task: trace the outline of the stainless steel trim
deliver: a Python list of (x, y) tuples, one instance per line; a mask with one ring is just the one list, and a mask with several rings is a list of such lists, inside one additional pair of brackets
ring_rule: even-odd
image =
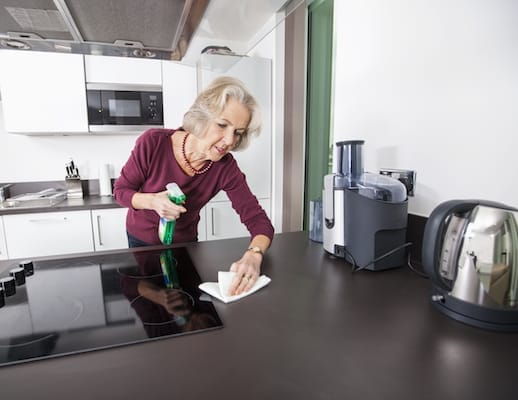
[(141, 133), (148, 129), (153, 128), (163, 128), (163, 125), (89, 125), (89, 130), (92, 134), (99, 133), (115, 133), (119, 134), (126, 133)]
[(119, 90), (128, 91), (143, 91), (158, 92), (162, 92), (162, 86), (158, 85), (131, 84), (106, 83), (86, 83), (86, 90), (114, 90), (121, 91)]
[(32, 223), (43, 223), (62, 222), (66, 222), (68, 221), (67, 217), (58, 218), (54, 218), (50, 217), (52, 218), (47, 218), (31, 219), (27, 220)]
[(74, 40), (82, 42), (84, 41), (82, 36), (64, 0), (53, 0), (54, 3), (57, 9), (61, 14), (65, 23), (71, 34)]
[(98, 237), (99, 245), (102, 246), (103, 246), (101, 235), (101, 229), (100, 222), (101, 216), (99, 215), (97, 215), (97, 219)]
[(213, 237), (217, 236), (216, 235), (214, 227), (215, 227), (214, 207), (211, 207), (211, 232)]
[(185, 24), (190, 13), (191, 6), (192, 4), (192, 0), (186, 0), (184, 6), (181, 17), (176, 30), (172, 45), (171, 46), (172, 49), (177, 49), (182, 33), (184, 30)]

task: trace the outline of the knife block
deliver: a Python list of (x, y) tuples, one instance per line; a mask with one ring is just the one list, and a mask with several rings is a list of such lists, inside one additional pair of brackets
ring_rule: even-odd
[(82, 185), (80, 177), (66, 177), (65, 180), (65, 184), (67, 192), (67, 198), (83, 198), (83, 192)]

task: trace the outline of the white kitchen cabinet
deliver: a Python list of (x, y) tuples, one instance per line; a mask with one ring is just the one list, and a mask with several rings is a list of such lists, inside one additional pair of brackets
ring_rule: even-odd
[[(271, 198), (272, 166), (272, 116), (271, 59), (256, 57), (228, 56), (212, 54), (203, 54), (200, 58), (197, 71), (198, 77), (198, 85), (200, 90), (204, 88), (219, 76), (230, 76), (240, 79), (252, 94), (260, 106), (262, 115), (262, 131), (259, 137), (253, 137), (248, 148), (233, 153), (241, 169), (246, 176), (249, 185), (256, 198)], [(220, 192), (213, 200), (228, 200), (224, 192)]]
[(7, 248), (10, 259), (87, 252), (94, 251), (91, 218), (90, 210), (81, 211), (72, 211), (7, 215), (3, 216)]
[(1, 215), (0, 217), (0, 260), (7, 260), (8, 258), (7, 248), (5, 238), (5, 234), (3, 221), (3, 217)]
[(162, 85), (162, 80), (161, 61), (148, 59), (86, 55), (84, 57), (86, 76), (86, 81), (90, 83), (126, 84), (145, 85)]
[(198, 237), (198, 241), (203, 241), (207, 240), (207, 230), (206, 215), (206, 211), (207, 207), (203, 207), (200, 211), (200, 220), (198, 224), (198, 233), (197, 231)]
[[(239, 237), (249, 236), (249, 233), (245, 226), (241, 223), (239, 216), (232, 207), (230, 201), (223, 201), (221, 202), (210, 202), (205, 207), (206, 240), (215, 240)], [(270, 217), (270, 199), (260, 199), (259, 203)]]
[(192, 66), (183, 65), (179, 63), (171, 61), (162, 61), (162, 70), (164, 125), (167, 128), (175, 129), (181, 126), (183, 122), (183, 117), (185, 113), (192, 105), (197, 95), (197, 87), (196, 68)]
[[(197, 80), (198, 90), (202, 90), (216, 78), (220, 76), (232, 76), (241, 80), (253, 95), (261, 108), (263, 127), (259, 137), (253, 137), (249, 147), (243, 150), (232, 153), (238, 163), (241, 170), (246, 176), (247, 182), (253, 194), (258, 198), (261, 205), (271, 219), (272, 145), (272, 115), (271, 60), (259, 57), (250, 57), (202, 54), (197, 67)], [(204, 217), (198, 227), (200, 241), (204, 236), (200, 232), (205, 228), (205, 240), (212, 240), (248, 236), (248, 232), (233, 209), (227, 196), (222, 190), (204, 208)]]
[(127, 208), (114, 208), (112, 209), (102, 209), (92, 210), (92, 224), (94, 239), (94, 247), (95, 251), (111, 250), (128, 248), (128, 244), (126, 230), (126, 220)]
[(0, 50), (0, 88), (5, 119), (5, 128), (7, 132), (29, 134), (88, 133), (88, 128), (85, 83), (83, 56), (76, 54), (65, 54), (46, 52), (26, 52), (15, 50)]

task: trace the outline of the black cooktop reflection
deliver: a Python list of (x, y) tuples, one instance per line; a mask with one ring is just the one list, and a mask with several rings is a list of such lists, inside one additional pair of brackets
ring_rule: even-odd
[[(17, 282), (15, 294), (3, 292), (4, 304), (0, 309), (0, 366), (142, 342), (209, 330), (223, 326), (221, 321), (209, 297), (199, 290), (200, 278), (185, 247), (161, 250), (150, 250), (107, 255), (75, 258), (66, 260), (33, 262), (33, 274), (27, 273), (24, 283)], [(2, 285), (6, 286), (8, 273), (1, 276)]]

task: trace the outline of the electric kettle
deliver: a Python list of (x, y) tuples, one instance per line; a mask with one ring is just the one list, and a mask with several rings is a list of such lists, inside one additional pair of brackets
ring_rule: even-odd
[(454, 319), (467, 324), (491, 330), (508, 331), (518, 331), (518, 210), (502, 204), (483, 200), (450, 200), (439, 205), (432, 212), (425, 226), (422, 253), (423, 268), (433, 283), (432, 300), (437, 309)]

